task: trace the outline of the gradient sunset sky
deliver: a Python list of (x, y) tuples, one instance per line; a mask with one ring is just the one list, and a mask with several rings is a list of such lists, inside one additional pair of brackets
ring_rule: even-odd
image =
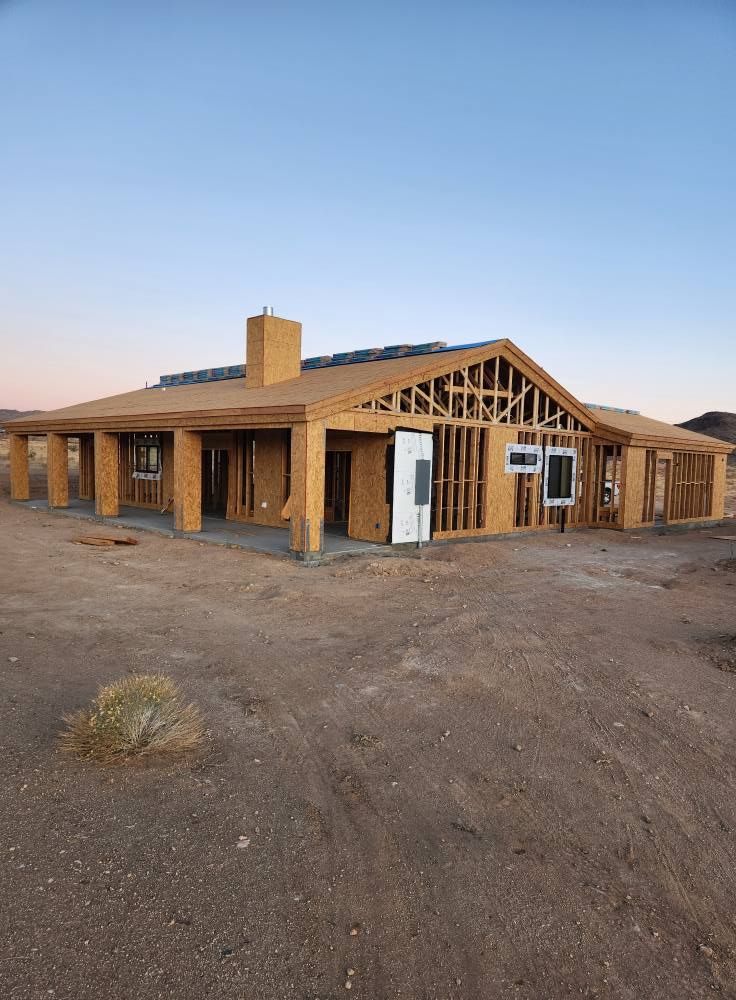
[(508, 336), (580, 399), (634, 408), (672, 422), (712, 409), (736, 410), (736, 3), (730, 0), (352, 3), (119, 3), (0, 0), (0, 407), (47, 409), (141, 387), (163, 373), (244, 361), (244, 319), (272, 303), (277, 314), (303, 322), (303, 356), (395, 343), (442, 339), (454, 344)]

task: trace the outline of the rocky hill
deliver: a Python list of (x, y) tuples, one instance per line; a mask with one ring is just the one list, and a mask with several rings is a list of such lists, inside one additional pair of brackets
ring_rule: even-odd
[(20, 417), (32, 415), (43, 411), (36, 410), (30, 411), (21, 411), (13, 409), (0, 409), (0, 432), (4, 429), (5, 422)]
[[(705, 434), (736, 445), (736, 413), (716, 411), (710, 411), (678, 425), (684, 428), (694, 432)], [(736, 453), (730, 456), (730, 462), (736, 462)]]

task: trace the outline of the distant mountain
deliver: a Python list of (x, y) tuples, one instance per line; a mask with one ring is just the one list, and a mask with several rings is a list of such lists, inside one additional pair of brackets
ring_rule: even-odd
[[(677, 425), (693, 432), (701, 433), (736, 445), (736, 413), (709, 411), (698, 417), (694, 418)], [(730, 461), (736, 462), (736, 454), (730, 455)]]
[(0, 409), (0, 430), (3, 430), (5, 422), (13, 419), (36, 414), (42, 412), (38, 410), (28, 411), (20, 411), (12, 409)]

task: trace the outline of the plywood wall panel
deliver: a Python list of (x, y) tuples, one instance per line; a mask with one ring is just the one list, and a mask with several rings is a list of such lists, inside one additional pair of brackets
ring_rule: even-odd
[(255, 432), (254, 466), (253, 471), (254, 493), (254, 509), (252, 519), (255, 523), (274, 526), (285, 526), (285, 522), (281, 517), (281, 511), (287, 498), (283, 495), (284, 491), (284, 469), (285, 449), (288, 445), (288, 432), (276, 429)]
[(63, 508), (68, 507), (69, 499), (68, 456), (68, 441), (66, 436), (50, 432), (47, 436), (47, 471), (48, 501), (49, 507)]
[(623, 448), (619, 503), (619, 526), (624, 529), (637, 527), (641, 525), (647, 481), (647, 449), (628, 446)]
[(10, 495), (12, 500), (24, 501), (30, 499), (29, 460), (29, 452), (28, 435), (15, 434), (11, 433), (9, 437), (10, 479)]
[(725, 512), (725, 502), (727, 458), (725, 455), (713, 455), (713, 476), (711, 510), (711, 517), (714, 519), (723, 519)]
[(290, 546), (292, 551), (303, 554), (318, 553), (322, 551), (323, 537), (326, 432), (323, 420), (293, 425), (291, 433), (291, 469)]
[(181, 429), (174, 431), (174, 514), (175, 530), (193, 532), (201, 531), (202, 525), (202, 433)]
[(117, 434), (100, 431), (95, 431), (94, 437), (95, 510), (98, 516), (117, 516), (119, 512), (119, 439)]
[(487, 534), (499, 534), (513, 531), (515, 522), (514, 507), (516, 473), (505, 473), (506, 444), (518, 442), (518, 432), (515, 428), (489, 427), (488, 474), (488, 487), (486, 493), (486, 514), (485, 521)]

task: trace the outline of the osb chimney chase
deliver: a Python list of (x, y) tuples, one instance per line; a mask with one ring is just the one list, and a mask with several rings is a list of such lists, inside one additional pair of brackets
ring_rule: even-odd
[(270, 307), (265, 307), (262, 315), (247, 318), (246, 369), (246, 389), (257, 388), (299, 377), (301, 370), (301, 323), (274, 316)]

